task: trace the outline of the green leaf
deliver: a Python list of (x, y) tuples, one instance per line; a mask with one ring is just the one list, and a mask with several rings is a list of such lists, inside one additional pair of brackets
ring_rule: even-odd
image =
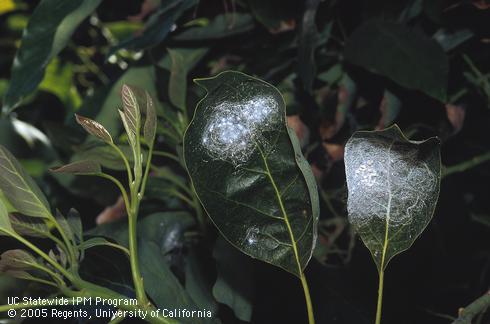
[(157, 119), (155, 107), (152, 99), (149, 93), (145, 91), (146, 101), (146, 118), (144, 126), (144, 138), (147, 144), (151, 146), (155, 139), (157, 124)]
[(316, 74), (315, 51), (319, 37), (315, 19), (320, 0), (312, 0), (305, 3), (305, 9), (301, 23), (301, 31), (299, 39), (298, 61), (299, 71), (299, 75), (302, 81), (304, 89), (308, 92), (312, 91), (313, 84)]
[(187, 81), (188, 74), (203, 57), (208, 52), (208, 48), (194, 48), (190, 49), (186, 48), (176, 48), (172, 49), (168, 48), (168, 55), (159, 61), (158, 65), (168, 70), (170, 73), (168, 84), (168, 93), (171, 103), (182, 111), (186, 111)]
[(10, 214), (10, 222), (15, 232), (23, 236), (39, 237), (44, 238), (42, 237), (47, 237), (50, 233), (49, 229), (47, 225), (43, 219), (16, 214)]
[(103, 125), (94, 120), (75, 114), (76, 120), (88, 133), (97, 137), (105, 142), (109, 144), (113, 144), (113, 140), (110, 134), (105, 128)]
[(164, 1), (162, 7), (151, 16), (142, 32), (121, 42), (109, 51), (109, 56), (123, 48), (134, 50), (140, 50), (155, 46), (164, 40), (167, 36), (175, 22), (184, 12), (186, 10), (197, 4), (197, 0), (172, 0), (168, 1)]
[[(193, 297), (183, 286), (171, 270), (170, 256), (174, 251), (184, 247), (186, 234), (195, 224), (195, 220), (190, 214), (183, 212), (168, 212), (149, 215), (138, 222), (138, 250), (139, 262), (147, 293), (158, 307), (171, 309), (176, 308), (185, 308), (193, 310), (199, 309)], [(101, 235), (115, 240), (123, 246), (128, 246), (128, 233), (127, 222), (115, 222), (98, 226), (87, 233), (91, 235)], [(185, 323), (204, 323), (215, 322), (214, 318), (195, 318), (180, 318)], [(189, 281), (186, 276), (185, 282)]]
[(19, 212), (25, 215), (36, 217), (51, 218), (51, 213), (46, 198), (32, 178), (28, 175), (16, 159), (4, 146), (0, 145), (0, 189), (13, 207)]
[(11, 73), (9, 88), (5, 96), (3, 103), (3, 112), (10, 112), (19, 105), (22, 98), (34, 91), (43, 78), (45, 69), (49, 62), (65, 47), (75, 30), (81, 22), (97, 8), (102, 0), (76, 0), (68, 1), (48, 0), (43, 0), (35, 9), (23, 34), (21, 42), (21, 46), (16, 55)]
[(421, 91), (430, 96), (441, 101), (445, 102), (447, 97), (448, 77), (448, 59), (442, 48), (436, 41), (406, 27), (396, 23), (371, 20), (359, 27), (351, 36), (344, 50), (345, 57), (348, 62), (362, 67), (374, 73), (387, 77), (405, 88)]
[(101, 166), (97, 162), (90, 160), (82, 160), (84, 161), (79, 161), (68, 164), (63, 166), (49, 169), (52, 173), (68, 173), (78, 175), (96, 175), (102, 173)]
[(75, 243), (75, 237), (71, 227), (68, 222), (64, 215), (58, 210), (56, 210), (56, 220), (58, 224), (59, 224), (61, 229), (69, 240), (74, 243)]
[(354, 133), (347, 143), (345, 149), (345, 163), (348, 192), (348, 198), (347, 207), (349, 220), (371, 253), (379, 271), (384, 271), (389, 261), (396, 255), (403, 251), (407, 250), (430, 222), (438, 199), (441, 174), (440, 149), (440, 141), (434, 137), (424, 141), (410, 141), (405, 138), (399, 127), (395, 125), (382, 131), (361, 131)]
[(213, 251), (213, 256), (216, 261), (218, 271), (216, 282), (213, 287), (213, 294), (218, 302), (222, 303), (230, 307), (233, 311), (236, 317), (240, 320), (250, 322), (252, 315), (252, 304), (253, 284), (251, 276), (253, 270), (252, 265), (246, 256), (236, 250), (224, 239), (218, 238)]
[[(74, 154), (71, 159), (74, 162), (80, 161), (89, 160), (101, 165), (102, 167), (114, 170), (126, 170), (125, 164), (118, 153), (113, 149), (115, 148), (105, 145), (91, 145), (95, 143), (91, 143), (82, 149)], [(133, 164), (134, 159), (131, 153), (132, 148), (127, 145), (118, 145), (122, 152), (127, 156), (129, 161)], [(147, 155), (148, 155), (146, 150), (142, 150), (143, 157), (143, 161), (146, 161)]]
[(243, 252), (251, 256), (280, 267), (300, 277), (311, 256), (316, 240), (319, 209), (316, 185), (311, 169), (301, 153), (298, 141), (293, 131), (287, 128), (284, 101), (277, 89), (265, 82), (238, 72), (224, 72), (213, 78), (195, 80), (209, 92), (197, 106), (194, 117), (186, 132), (184, 140), (184, 159), (198, 196), (208, 214), (226, 239)]
[(173, 37), (173, 39), (183, 41), (198, 41), (218, 39), (236, 35), (242, 33), (252, 30), (254, 27), (254, 20), (252, 16), (248, 14), (238, 13), (231, 14), (224, 14), (216, 16), (213, 20), (202, 27), (193, 27), (186, 30)]
[(32, 268), (32, 264), (36, 264), (37, 262), (35, 258), (31, 254), (26, 251), (19, 249), (13, 250), (8, 250), (2, 253), (0, 261), (0, 272), (3, 272), (7, 270), (27, 270)]
[(71, 229), (73, 233), (76, 243), (80, 243), (83, 242), (83, 230), (80, 215), (76, 209), (72, 208), (68, 211), (67, 218), (67, 222)]
[(269, 29), (277, 29), (281, 27), (281, 23), (293, 19), (297, 18), (298, 14), (303, 8), (303, 1), (291, 0), (293, 1), (271, 0), (266, 1), (256, 0), (247, 0), (251, 11), (259, 22)]
[(106, 246), (119, 249), (128, 255), (129, 255), (129, 251), (124, 247), (117, 244), (113, 243), (102, 237), (94, 237), (84, 241), (78, 246), (81, 251), (83, 251), (94, 247), (101, 246)]
[(12, 231), (13, 233), (13, 229), (11, 225), (8, 212), (6, 207), (0, 199), (0, 235), (2, 235), (6, 233), (2, 230), (8, 231)]

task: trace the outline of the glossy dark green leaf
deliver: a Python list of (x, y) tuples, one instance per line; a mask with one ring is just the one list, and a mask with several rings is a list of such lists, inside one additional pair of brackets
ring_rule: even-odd
[(109, 55), (111, 55), (123, 48), (134, 50), (140, 50), (155, 46), (164, 40), (167, 36), (175, 22), (186, 10), (197, 4), (197, 0), (172, 0), (168, 1), (164, 1), (162, 7), (157, 10), (149, 19), (143, 31), (137, 35), (123, 41), (115, 47), (111, 49)]
[(3, 193), (11, 205), (19, 212), (26, 215), (36, 217), (50, 218), (51, 213), (46, 198), (34, 181), (15, 158), (4, 146), (0, 145), (0, 189)]
[(76, 121), (90, 134), (97, 137), (98, 138), (109, 144), (113, 143), (112, 137), (111, 137), (110, 133), (106, 130), (104, 126), (98, 122), (89, 118), (84, 117), (77, 114), (75, 114)]
[(280, 267), (300, 277), (311, 256), (316, 240), (318, 213), (318, 198), (316, 184), (309, 165), (302, 155), (296, 136), (286, 126), (284, 101), (279, 91), (268, 83), (238, 72), (224, 72), (213, 78), (195, 80), (209, 93), (197, 106), (194, 117), (187, 130), (184, 140), (184, 158), (198, 196), (208, 214), (221, 232), (233, 245), (248, 255)]
[(449, 30), (441, 28), (432, 36), (441, 46), (446, 53), (453, 49), (470, 39), (475, 35), (470, 29)]
[(301, 22), (301, 30), (299, 39), (298, 64), (299, 75), (303, 83), (304, 89), (311, 92), (314, 80), (316, 76), (315, 51), (317, 45), (318, 35), (315, 19), (320, 0), (309, 0), (304, 2), (306, 7)]
[(101, 166), (97, 162), (90, 160), (85, 160), (81, 161), (77, 161), (63, 166), (49, 169), (52, 173), (68, 173), (78, 175), (96, 175), (102, 173)]
[(192, 27), (174, 36), (172, 39), (184, 41), (197, 41), (219, 39), (235, 35), (249, 31), (254, 28), (254, 20), (251, 15), (240, 13), (234, 13), (232, 14), (224, 14), (216, 16), (214, 19), (208, 22), (204, 26), (198, 27)]
[(345, 47), (344, 53), (347, 61), (364, 68), (374, 73), (387, 77), (400, 85), (409, 89), (421, 91), (430, 96), (441, 101), (445, 102), (447, 96), (448, 76), (448, 59), (441, 46), (433, 39), (427, 37), (420, 33), (409, 29), (405, 26), (397, 23), (371, 20), (359, 27), (351, 36)]
[(217, 271), (217, 278), (213, 288), (213, 294), (218, 302), (222, 303), (230, 307), (238, 319), (249, 322), (252, 316), (252, 302), (253, 286), (252, 277), (253, 269), (250, 260), (246, 256), (235, 249), (224, 239), (220, 237), (216, 242), (213, 252), (213, 256), (216, 261)]
[(396, 255), (408, 249), (429, 223), (431, 219), (438, 199), (441, 174), (440, 149), (440, 142), (436, 137), (420, 142), (407, 140), (399, 128), (395, 125), (382, 131), (362, 131), (354, 133), (347, 143), (345, 150), (345, 163), (348, 191), (348, 199), (347, 206), (349, 220), (363, 241), (370, 251), (377, 266), (380, 271), (384, 270), (391, 259)]
[[(8, 231), (12, 231), (13, 233), (13, 229), (11, 225), (8, 212), (6, 207), (0, 199), (0, 229), (3, 230)], [(4, 231), (0, 231), (0, 235), (2, 235), (6, 233)]]
[[(183, 212), (168, 212), (149, 215), (138, 222), (138, 247), (141, 271), (145, 282), (145, 288), (148, 294), (158, 307), (171, 309), (176, 308), (199, 309), (197, 303), (193, 298), (194, 292), (190, 293), (185, 289), (171, 269), (173, 251), (184, 249), (185, 233), (195, 226), (195, 221), (190, 214)], [(127, 222), (117, 222), (100, 226), (88, 231), (89, 235), (101, 235), (115, 240), (123, 246), (128, 246)], [(208, 323), (215, 322), (214, 318), (194, 318), (180, 319), (185, 323)]]
[(295, 19), (302, 10), (303, 1), (293, 0), (286, 1), (278, 0), (270, 0), (266, 1), (256, 0), (247, 0), (251, 11), (259, 22), (269, 29), (279, 29), (282, 23), (291, 19)]
[(68, 1), (48, 0), (43, 0), (35, 9), (23, 34), (21, 42), (21, 46), (16, 55), (11, 73), (11, 77), (8, 90), (5, 96), (3, 104), (3, 110), (8, 112), (15, 108), (20, 102), (22, 98), (34, 91), (43, 78), (46, 66), (66, 45), (74, 31), (83, 20), (97, 8), (102, 0), (74, 0)]

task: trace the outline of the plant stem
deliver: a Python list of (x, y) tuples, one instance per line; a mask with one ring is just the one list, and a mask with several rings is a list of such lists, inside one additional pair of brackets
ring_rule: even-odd
[(383, 297), (384, 274), (384, 270), (380, 270), (379, 273), (379, 278), (378, 297), (377, 304), (376, 319), (375, 324), (380, 324), (381, 322), (382, 305)]
[(477, 166), (483, 163), (490, 161), (490, 152), (488, 152), (474, 157), (468, 160), (445, 168), (442, 175), (444, 177), (448, 176), (454, 173), (463, 172), (469, 169)]
[(131, 192), (132, 190), (131, 207), (129, 211), (128, 209), (129, 237), (130, 264), (132, 276), (135, 288), (136, 295), (138, 302), (143, 303), (147, 303), (147, 299), (143, 284), (143, 279), (139, 269), (137, 243), (137, 236), (136, 227), (139, 202), (137, 195), (137, 189), (132, 188)]
[(49, 257), (46, 253), (41, 250), (36, 246), (29, 241), (17, 234), (17, 233), (0, 229), (0, 231), (5, 233), (10, 236), (14, 238), (25, 245), (40, 256), (51, 265), (67, 278), (71, 278), (72, 276), (69, 272), (58, 263)]
[(480, 297), (464, 308), (460, 310), (458, 319), (457, 319), (450, 324), (471, 324), (473, 319), (480, 313), (484, 313), (486, 309), (490, 307), (490, 289), (486, 294)]
[(128, 180), (130, 184), (133, 182), (133, 178), (130, 165), (128, 160), (124, 154), (117, 145), (113, 144), (110, 144), (110, 145), (120, 156), (124, 163), (127, 170), (128, 176)]
[(307, 308), (308, 318), (309, 324), (315, 324), (315, 322), (313, 308), (311, 299), (309, 289), (306, 278), (303, 271), (302, 273), (301, 271), (301, 277), (300, 277), (302, 285), (304, 292)]

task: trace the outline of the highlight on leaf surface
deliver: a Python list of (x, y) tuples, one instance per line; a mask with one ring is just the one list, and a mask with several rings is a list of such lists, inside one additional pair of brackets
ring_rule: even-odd
[(81, 116), (77, 114), (75, 114), (76, 120), (88, 133), (97, 137), (105, 142), (109, 144), (113, 143), (113, 140), (110, 134), (105, 128), (103, 125), (89, 118)]
[(361, 131), (354, 133), (347, 143), (345, 149), (345, 168), (347, 180), (348, 194), (347, 210), (349, 220), (371, 253), (379, 271), (383, 271), (394, 256), (408, 249), (429, 223), (435, 209), (439, 193), (441, 174), (440, 147), (440, 140), (435, 137), (422, 141), (410, 141), (405, 138), (399, 127), (395, 125), (382, 131)]
[(50, 208), (46, 198), (32, 178), (27, 173), (17, 160), (4, 146), (0, 145), (0, 190), (9, 202), (19, 213), (30, 216), (37, 217), (50, 218), (51, 216)]
[(280, 267), (300, 277), (310, 258), (316, 241), (319, 206), (316, 184), (311, 169), (302, 155), (295, 133), (287, 128), (284, 100), (278, 90), (268, 83), (241, 73), (228, 71), (212, 78), (195, 80), (207, 91), (206, 97), (200, 101), (184, 138), (184, 159), (197, 194), (209, 216), (227, 240), (243, 252), (253, 257)]

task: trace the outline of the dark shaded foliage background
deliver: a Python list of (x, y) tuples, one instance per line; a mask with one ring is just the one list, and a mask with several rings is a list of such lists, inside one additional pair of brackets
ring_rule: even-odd
[[(432, 222), (410, 250), (396, 257), (387, 269), (385, 282), (384, 323), (450, 323), (459, 310), (490, 289), (490, 212), (488, 198), (490, 191), (489, 151), (490, 97), (490, 4), (485, 1), (406, 0), (402, 1), (235, 0), (208, 1), (133, 1), (105, 0), (79, 24), (60, 51), (50, 58), (41, 54), (54, 48), (49, 40), (39, 39), (24, 50), (34, 55), (34, 61), (20, 61), (28, 73), (23, 78), (19, 71), (12, 68), (22, 35), (39, 1), (0, 0), (0, 91), (4, 107), (0, 127), (0, 143), (12, 151), (39, 183), (54, 206), (64, 212), (73, 207), (80, 211), (85, 229), (95, 228), (97, 218), (107, 226), (125, 216), (114, 207), (103, 216), (98, 215), (117, 200), (117, 191), (104, 181), (93, 178), (62, 178), (49, 174), (48, 168), (86, 154), (85, 135), (71, 117), (76, 111), (101, 121), (115, 135), (121, 132), (117, 122), (118, 91), (123, 81), (148, 90), (158, 99), (161, 114), (157, 145), (162, 152), (179, 153), (180, 142), (165, 131), (169, 124), (182, 106), (191, 115), (197, 101), (204, 93), (191, 82), (193, 78), (211, 76), (225, 70), (239, 70), (266, 80), (280, 89), (288, 105), (289, 123), (296, 131), (316, 175), (321, 193), (321, 223), (318, 247), (306, 273), (309, 282), (318, 323), (373, 323), (377, 289), (377, 273), (368, 251), (354, 235), (346, 222), (346, 191), (342, 159), (344, 143), (355, 130), (382, 128), (396, 122), (412, 140), (437, 135), (443, 140), (442, 157), (447, 172), (442, 181), (440, 199)], [(252, 297), (245, 308), (252, 306), (252, 323), (303, 323), (307, 316), (298, 279), (274, 267), (245, 258), (233, 271), (243, 274)], [(174, 222), (168, 225), (190, 234), (178, 242), (171, 242), (162, 234), (156, 238), (171, 246), (160, 260), (169, 264), (175, 276), (185, 285), (187, 257), (191, 254), (197, 257), (208, 291), (209, 305), (214, 305), (223, 323), (240, 323), (230, 308), (222, 304), (218, 307), (210, 291), (217, 277), (216, 263), (211, 254), (218, 234), (209, 222), (205, 233), (197, 227)], [(142, 206), (142, 216), (158, 212), (195, 211), (173, 194), (171, 186), (157, 172), (149, 184), (148, 199)], [(101, 249), (86, 258), (87, 276), (97, 279), (113, 277), (115, 257), (110, 250)], [(44, 294), (37, 288), (7, 277), (1, 277), (1, 296)], [(185, 172), (179, 165), (163, 157), (156, 157), (155, 165), (187, 181)], [(123, 258), (118, 268), (123, 282), (127, 268)], [(15, 244), (1, 237), (1, 249), (6, 250)], [(47, 24), (60, 17), (45, 14), (41, 20)], [(40, 83), (30, 77), (38, 71), (45, 77)], [(475, 323), (490, 323), (488, 315), (475, 319)], [(33, 64), (36, 59), (48, 66), (45, 73), (41, 64)]]

